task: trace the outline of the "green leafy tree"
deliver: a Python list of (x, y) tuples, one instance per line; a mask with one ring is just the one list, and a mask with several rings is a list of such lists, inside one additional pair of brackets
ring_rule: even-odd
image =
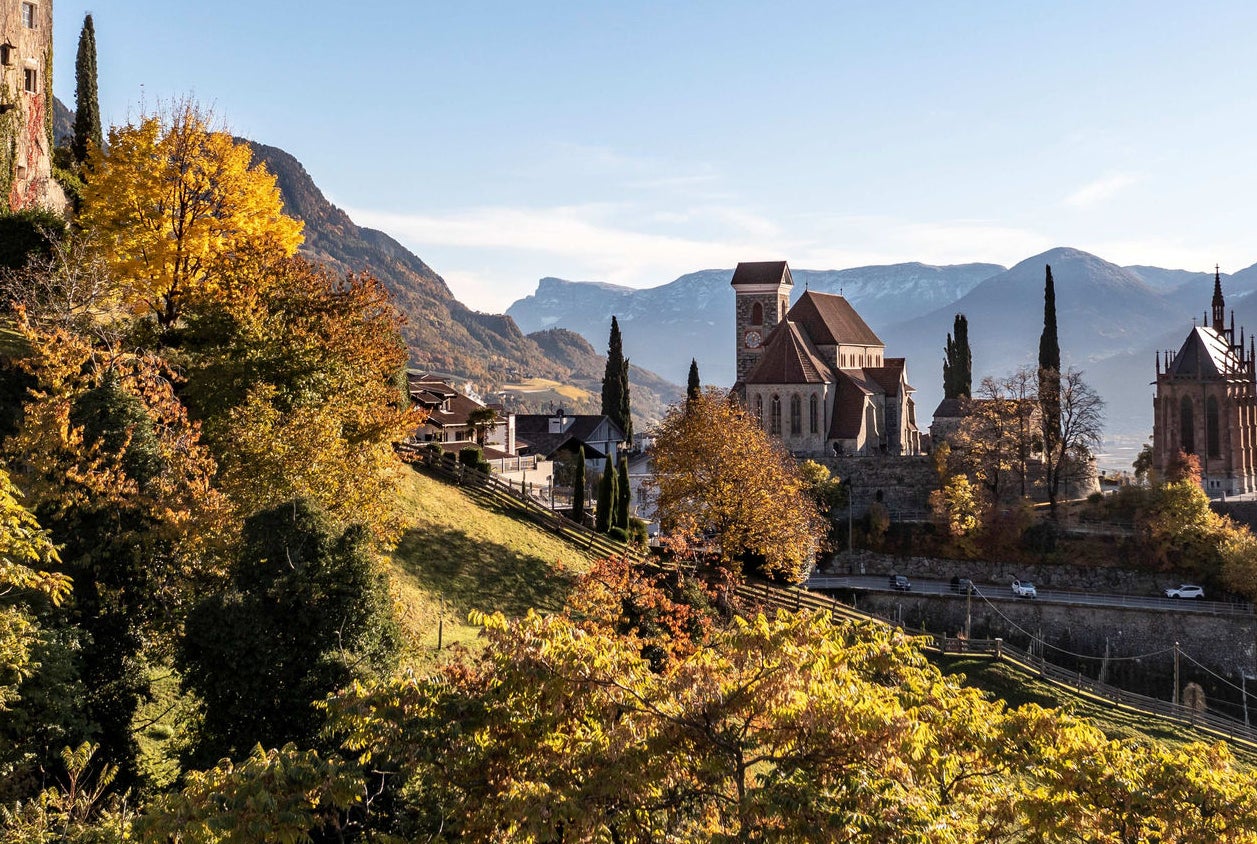
[(618, 505), (619, 498), (618, 481), (618, 473), (614, 464), (608, 459), (598, 487), (595, 516), (595, 530), (604, 533), (615, 525), (615, 510)]
[(953, 333), (947, 335), (943, 373), (945, 398), (952, 399), (969, 398), (971, 394), (972, 374), (972, 360), (968, 336), (967, 317), (963, 314), (955, 314)]
[(75, 117), (71, 151), (75, 162), (80, 166), (87, 162), (91, 149), (101, 149), (103, 140), (98, 95), (96, 43), (93, 18), (91, 14), (87, 14), (82, 25), (76, 60)]
[(572, 503), (571, 516), (572, 520), (580, 524), (584, 523), (585, 505), (586, 467), (583, 447), (578, 447), (574, 462)]
[(498, 411), (492, 407), (481, 407), (473, 410), (468, 414), (468, 423), (474, 429), (477, 443), (483, 449), (489, 431), (493, 430), (499, 420)]
[(359, 525), (342, 529), (308, 501), (296, 500), (256, 514), (245, 523), (241, 552), (232, 571), (232, 589), (206, 598), (190, 614), (179, 656), (185, 686), (203, 701), (204, 709), (196, 756), (206, 762), (226, 756), (241, 758), (258, 742), (271, 748), (292, 741), (308, 746), (318, 735), (322, 718), (313, 703), (356, 677), (388, 669), (398, 644), (398, 631), (392, 616), (386, 577), (371, 557), (367, 530)]

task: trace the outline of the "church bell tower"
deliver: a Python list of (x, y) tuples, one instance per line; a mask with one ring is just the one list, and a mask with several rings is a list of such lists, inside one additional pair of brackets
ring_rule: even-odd
[(731, 281), (735, 292), (736, 368), (737, 381), (741, 383), (759, 359), (767, 335), (784, 319), (789, 307), (789, 298), (793, 283), (787, 261), (768, 262), (742, 262), (738, 264)]

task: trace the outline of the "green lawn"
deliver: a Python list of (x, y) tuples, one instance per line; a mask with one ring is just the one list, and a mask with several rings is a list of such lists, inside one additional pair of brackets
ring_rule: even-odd
[(466, 622), (470, 610), (499, 611), (508, 616), (521, 616), (531, 608), (548, 611), (560, 609), (576, 577), (589, 568), (592, 558), (529, 521), (470, 497), (460, 487), (411, 471), (404, 484), (403, 500), (409, 526), (391, 558), (394, 581), (402, 602), (404, 622), (423, 651), (430, 653), (436, 649), (439, 628), (443, 619), (443, 644), (471, 642), (479, 630)]
[[(1170, 721), (1109, 705), (1085, 696), (1074, 695), (989, 658), (949, 656), (934, 659), (944, 673), (951, 675), (962, 674), (966, 677), (966, 685), (977, 687), (1004, 701), (1012, 708), (1030, 702), (1045, 707), (1060, 708), (1090, 721), (1112, 738), (1143, 736), (1173, 746), (1196, 742), (1215, 743), (1221, 739), (1215, 735), (1178, 722)], [(1238, 763), (1250, 768), (1257, 768), (1257, 751), (1240, 744), (1227, 742)]]

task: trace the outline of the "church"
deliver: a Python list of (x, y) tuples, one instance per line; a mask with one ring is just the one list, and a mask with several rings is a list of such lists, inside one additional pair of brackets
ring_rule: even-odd
[(1225, 305), (1219, 272), (1215, 271), (1211, 321), (1193, 327), (1176, 355), (1167, 350), (1163, 359), (1157, 352), (1153, 432), (1153, 466), (1164, 476), (1180, 451), (1198, 456), (1204, 489), (1213, 498), (1257, 492), (1257, 380), (1254, 363), (1257, 355), (1251, 336), (1246, 351), (1242, 327), (1237, 339), (1233, 311), (1228, 328), (1225, 323)]
[(885, 345), (842, 296), (806, 290), (792, 307), (789, 303), (793, 282), (787, 261), (738, 263), (731, 282), (735, 294), (736, 360), (737, 381), (734, 388), (752, 415), (795, 456), (811, 458), (876, 455), (918, 455), (921, 451), (921, 436), (916, 422), (913, 389), (907, 381), (905, 358), (885, 358)]

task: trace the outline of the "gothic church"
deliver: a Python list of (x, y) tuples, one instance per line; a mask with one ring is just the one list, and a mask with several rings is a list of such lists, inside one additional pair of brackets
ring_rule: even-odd
[(1153, 433), (1153, 466), (1164, 476), (1179, 451), (1198, 456), (1204, 489), (1212, 497), (1257, 492), (1257, 378), (1254, 373), (1257, 353), (1251, 337), (1246, 351), (1242, 327), (1237, 340), (1233, 310), (1228, 328), (1225, 323), (1225, 306), (1219, 273), (1215, 272), (1211, 323), (1194, 326), (1176, 355), (1167, 350), (1162, 364), (1161, 352), (1157, 352)]
[(735, 292), (736, 358), (737, 381), (734, 390), (769, 433), (779, 438), (790, 452), (799, 457), (831, 457), (843, 455), (920, 455), (921, 442), (904, 358), (886, 358), (884, 344), (842, 296), (806, 291), (792, 307), (788, 305), (793, 282), (787, 262), (739, 262), (731, 282)]

